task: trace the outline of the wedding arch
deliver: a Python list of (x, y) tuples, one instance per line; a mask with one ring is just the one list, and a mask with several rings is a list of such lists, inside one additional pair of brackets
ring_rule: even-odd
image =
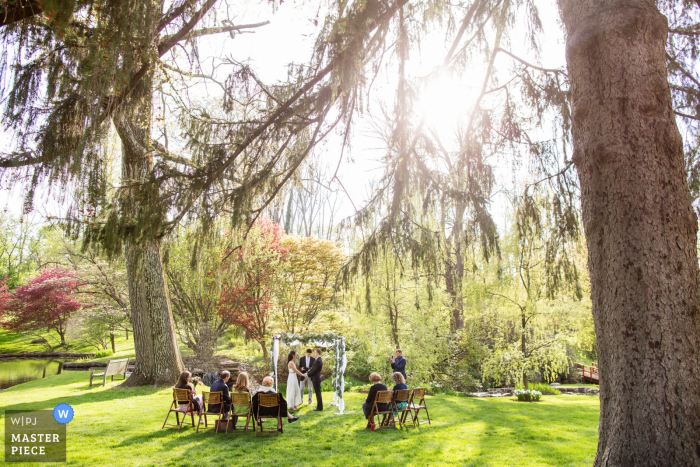
[(344, 406), (344, 401), (343, 397), (344, 389), (344, 373), (347, 363), (347, 358), (345, 350), (345, 338), (334, 333), (328, 333), (292, 334), (275, 334), (272, 339), (271, 358), (272, 373), (274, 376), (275, 390), (278, 391), (278, 384), (277, 365), (279, 353), (280, 343), (286, 346), (307, 345), (312, 345), (320, 347), (333, 348), (336, 356), (334, 365), (332, 385), (334, 392), (333, 401), (330, 405), (339, 407), (339, 414), (343, 414)]

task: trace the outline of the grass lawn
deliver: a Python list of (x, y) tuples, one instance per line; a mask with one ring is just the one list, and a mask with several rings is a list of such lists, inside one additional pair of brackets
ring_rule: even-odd
[[(30, 344), (31, 338), (15, 333), (0, 329), (0, 353), (37, 353), (49, 351), (46, 347), (40, 344)], [(106, 361), (110, 359), (125, 358), (134, 358), (135, 354), (133, 334), (129, 333), (129, 338), (127, 341), (125, 333), (121, 333), (115, 336), (115, 342), (116, 352), (111, 356), (89, 360), (102, 361)], [(78, 342), (69, 342), (70, 347), (68, 349), (62, 348), (55, 348), (54, 352), (87, 353), (94, 353), (98, 350), (93, 346)], [(224, 338), (220, 340), (216, 353), (226, 355), (231, 353), (231, 349), (227, 348), (227, 339)], [(179, 343), (181, 354), (191, 354), (191, 352), (184, 344)], [(251, 355), (251, 350), (246, 346), (242, 352), (245, 355)], [(257, 350), (255, 346), (251, 345), (252, 349)], [(111, 350), (110, 346), (107, 350)]]
[[(33, 338), (14, 333), (4, 330), (0, 330), (0, 353), (34, 353), (49, 352), (48, 348), (41, 344), (29, 344)], [(131, 333), (127, 341), (124, 333), (120, 333), (115, 338), (115, 346), (117, 351), (112, 358), (119, 358), (132, 357), (135, 355), (133, 337)], [(97, 351), (94, 346), (78, 343), (69, 343), (71, 347), (67, 348), (56, 347), (53, 352), (88, 353), (94, 353)], [(106, 358), (100, 360), (107, 360), (111, 357)], [(53, 343), (51, 339), (48, 340)]]
[[(170, 389), (140, 388), (120, 389), (115, 382), (103, 387), (88, 388), (88, 375), (84, 372), (68, 372), (60, 375), (19, 385), (0, 393), (0, 408), (12, 410), (49, 410), (61, 403), (69, 403), (75, 410), (75, 419), (68, 424), (68, 464), (90, 466), (143, 466), (147, 465), (190, 466), (229, 464), (251, 466), (394, 466), (398, 465), (435, 466), (590, 466), (593, 462), (596, 448), (599, 407), (599, 398), (587, 396), (545, 396), (540, 403), (519, 403), (506, 398), (469, 398), (453, 396), (437, 396), (426, 399), (434, 422), (419, 428), (387, 432), (371, 432), (366, 429), (361, 410), (364, 394), (346, 393), (347, 415), (337, 416), (329, 406), (323, 413), (315, 413), (305, 406), (300, 413), (301, 419), (292, 425), (284, 423), (285, 433), (277, 438), (254, 438), (252, 433), (247, 436), (216, 434), (211, 431), (197, 433), (191, 426), (180, 431), (161, 429), (171, 398)], [(4, 433), (4, 410), (0, 415), (0, 432)], [(332, 400), (331, 393), (324, 393), (324, 401)]]
[(596, 389), (600, 389), (598, 384), (584, 383), (580, 383), (576, 384), (563, 384), (558, 387), (566, 387), (570, 388), (572, 387), (576, 388), (581, 387)]

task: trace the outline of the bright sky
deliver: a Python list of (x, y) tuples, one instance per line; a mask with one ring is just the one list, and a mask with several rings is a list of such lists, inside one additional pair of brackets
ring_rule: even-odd
[[(255, 29), (255, 33), (238, 35), (234, 40), (217, 36), (203, 39), (203, 50), (210, 56), (230, 56), (239, 61), (249, 60), (266, 83), (286, 79), (288, 63), (306, 63), (310, 58), (315, 36), (319, 30), (312, 22), (317, 13), (323, 18), (325, 3), (319, 8), (317, 2), (286, 1), (274, 10), (267, 1), (247, 1), (236, 5), (235, 24), (246, 24), (269, 20), (271, 25)], [(357, 119), (352, 142), (352, 161), (347, 161), (347, 154), (338, 174), (357, 207), (362, 206), (367, 194), (369, 182), (382, 176), (377, 160), (385, 153), (380, 142), (374, 135), (366, 115)], [(471, 95), (478, 91), (483, 80), (483, 70), (477, 68), (461, 77), (443, 80), (426, 92), (421, 105), (427, 112), (429, 122), (443, 129), (446, 139), (450, 138), (455, 122), (462, 118)], [(544, 28), (540, 60), (525, 47), (524, 34), (512, 35), (513, 43), (503, 46), (528, 61), (549, 68), (565, 66), (563, 34), (559, 23), (556, 0), (539, 0), (540, 14)], [(425, 37), (420, 49), (412, 50), (407, 72), (411, 78), (425, 76), (441, 63), (454, 36), (445, 37), (443, 30)], [(380, 101), (390, 110), (393, 106), (395, 87), (393, 68), (390, 74), (381, 73), (372, 92), (372, 107), (378, 110)], [(331, 176), (340, 156), (341, 140), (332, 135), (326, 143), (320, 156), (322, 161), (332, 167)], [(22, 193), (10, 193), (3, 189), (0, 193), (0, 209), (7, 209), (17, 216), (21, 211)], [(40, 210), (55, 216), (59, 208), (54, 201), (45, 196), (36, 203)], [(499, 180), (512, 181), (513, 166), (504, 160), (497, 169)], [(512, 60), (501, 54), (495, 65), (504, 72), (512, 66)], [(353, 213), (352, 204), (345, 198), (339, 219)], [(500, 221), (503, 200), (496, 197), (493, 208), (495, 217)], [(3, 147), (8, 143), (6, 134)]]

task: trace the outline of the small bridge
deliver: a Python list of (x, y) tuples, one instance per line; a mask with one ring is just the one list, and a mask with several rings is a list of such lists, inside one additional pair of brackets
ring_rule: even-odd
[(581, 375), (585, 382), (586, 378), (591, 383), (599, 384), (599, 375), (597, 362), (592, 362), (591, 365), (588, 365), (580, 363), (575, 363), (574, 366), (576, 373)]

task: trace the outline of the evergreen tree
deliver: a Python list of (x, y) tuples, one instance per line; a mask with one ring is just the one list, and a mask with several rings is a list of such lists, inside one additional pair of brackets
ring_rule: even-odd
[(683, 141), (676, 125), (666, 67), (667, 20), (651, 0), (606, 1), (580, 0), (559, 0), (567, 35), (567, 63), (571, 85), (574, 160), (580, 180), (584, 228), (588, 246), (593, 315), (595, 320), (601, 388), (601, 412), (596, 466), (700, 465), (700, 368), (700, 328), (697, 243), (697, 218), (691, 206), (684, 161)]

